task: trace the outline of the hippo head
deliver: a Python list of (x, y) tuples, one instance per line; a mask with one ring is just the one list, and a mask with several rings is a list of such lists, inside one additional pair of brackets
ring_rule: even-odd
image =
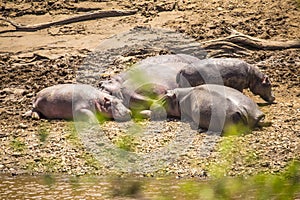
[(275, 99), (274, 95), (273, 95), (271, 87), (272, 87), (271, 83), (268, 76), (264, 75), (263, 78), (260, 79), (256, 81), (256, 82), (252, 87), (250, 86), (251, 91), (255, 94), (258, 95), (266, 101), (270, 103), (273, 103)]
[(121, 77), (117, 76), (109, 80), (101, 81), (99, 84), (99, 88), (102, 90), (107, 92), (112, 95), (115, 94), (116, 94), (120, 93), (122, 82)]
[(131, 119), (131, 111), (123, 105), (122, 101), (115, 97), (111, 96), (109, 97), (104, 97), (104, 100), (100, 101), (95, 101), (95, 105), (97, 112), (102, 113), (100, 114), (105, 114), (107, 117), (112, 118), (119, 121), (127, 121)]
[(180, 111), (180, 107), (179, 102), (177, 98), (176, 93), (172, 90), (168, 90), (165, 95), (160, 98), (157, 102), (163, 106), (166, 111), (168, 115), (168, 116), (179, 117), (180, 117), (181, 112)]
[[(253, 106), (255, 107), (251, 107), (245, 108), (246, 105), (242, 106), (239, 107), (239, 115), (240, 115), (243, 122), (245, 126), (250, 127), (248, 128), (252, 129), (256, 127), (264, 120), (265, 116), (265, 114), (257, 107), (256, 103), (252, 102), (254, 103)], [(250, 106), (249, 103), (248, 106)]]

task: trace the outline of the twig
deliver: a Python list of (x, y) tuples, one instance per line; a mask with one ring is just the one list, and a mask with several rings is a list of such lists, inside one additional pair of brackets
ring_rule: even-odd
[(81, 15), (75, 16), (65, 19), (52, 22), (48, 22), (40, 24), (32, 25), (24, 25), (18, 24), (6, 18), (0, 17), (0, 20), (3, 20), (9, 23), (17, 29), (14, 31), (20, 31), (31, 32), (51, 27), (51, 26), (68, 24), (77, 22), (82, 21), (91, 20), (101, 18), (109, 17), (124, 16), (136, 14), (137, 10), (127, 10), (123, 11), (119, 10), (110, 10), (108, 11), (99, 11), (91, 13), (86, 13)]

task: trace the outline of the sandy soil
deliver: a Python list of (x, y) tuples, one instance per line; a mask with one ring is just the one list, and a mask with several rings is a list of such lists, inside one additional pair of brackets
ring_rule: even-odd
[[(31, 108), (31, 100), (39, 90), (55, 84), (75, 82), (76, 71), (90, 51), (92, 53), (103, 40), (113, 35), (121, 33), (137, 26), (160, 27), (172, 29), (187, 34), (200, 42), (229, 35), (226, 28), (232, 28), (245, 34), (263, 39), (278, 40), (300, 40), (299, 24), (300, 20), (299, 4), (295, 0), (280, 1), (266, 0), (222, 1), (218, 0), (208, 1), (180, 1), (176, 2), (168, 0), (156, 2), (148, 1), (65, 1), (59, 0), (35, 2), (18, 0), (20, 1), (3, 1), (0, 5), (2, 15), (22, 24), (36, 24), (65, 18), (72, 15), (93, 10), (125, 9), (138, 9), (137, 14), (130, 16), (106, 18), (75, 23), (61, 26), (57, 26), (33, 32), (14, 32), (14, 27), (0, 20), (0, 77), (1, 81), (0, 90), (0, 138), (1, 142), (0, 151), (0, 171), (6, 173), (23, 173), (65, 172), (73, 174), (96, 173), (104, 173), (107, 167), (100, 163), (84, 148), (76, 136), (72, 122), (54, 120), (50, 121), (42, 119), (38, 121), (22, 117), (23, 113)], [(260, 172), (281, 172), (290, 161), (300, 159), (300, 89), (299, 84), (300, 78), (300, 49), (294, 49), (270, 51), (253, 49), (241, 58), (260, 67), (262, 71), (269, 75), (273, 84), (277, 104), (261, 106), (262, 110), (266, 113), (266, 121), (271, 122), (271, 126), (256, 130), (251, 134), (239, 137), (220, 138), (219, 143), (232, 141), (231, 150), (224, 155), (224, 151), (216, 149), (211, 152), (209, 156), (200, 158), (196, 155), (202, 150), (197, 147), (197, 141), (203, 140), (204, 134), (198, 134), (193, 148), (163, 169), (158, 173), (167, 174), (175, 174), (179, 176), (205, 176), (211, 167), (217, 163), (226, 165), (225, 174), (235, 175), (240, 174), (254, 174)], [(114, 122), (108, 122), (108, 128), (121, 126)], [(169, 133), (173, 128), (165, 130), (167, 139), (172, 138)], [(260, 98), (252, 96), (257, 103), (264, 103)]]

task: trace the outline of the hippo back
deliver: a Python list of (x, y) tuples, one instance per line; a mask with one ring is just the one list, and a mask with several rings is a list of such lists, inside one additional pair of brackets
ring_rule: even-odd
[(184, 54), (171, 54), (169, 55), (160, 55), (152, 57), (149, 57), (139, 62), (138, 65), (139, 65), (156, 64), (173, 63), (182, 63), (191, 64), (196, 62), (200, 60), (196, 57), (190, 55)]
[(118, 97), (123, 99), (125, 105), (130, 105), (130, 101), (137, 101), (137, 99), (143, 100), (148, 98), (153, 99), (158, 99), (161, 95), (165, 94), (167, 90), (178, 88), (178, 84), (176, 82), (176, 76), (179, 70), (190, 64), (199, 60), (198, 58), (191, 56), (183, 54), (178, 54), (176, 55), (161, 55), (147, 58), (141, 61), (136, 64), (129, 70), (122, 75), (123, 82), (120, 87), (120, 90), (115, 92), (114, 95)]
[(228, 58), (211, 58), (209, 59), (199, 60), (191, 65), (187, 66), (180, 70), (176, 77), (176, 81), (180, 87), (192, 87), (204, 84), (214, 84), (223, 85), (234, 88), (240, 91), (249, 86), (249, 71), (250, 65), (243, 61), (238, 59)]
[(199, 59), (195, 57), (189, 55), (181, 54), (174, 55), (161, 55), (147, 58), (139, 62), (135, 65), (128, 71), (125, 74), (122, 78), (126, 81), (127, 85), (129, 80), (131, 85), (134, 81), (144, 83), (150, 83), (154, 84), (163, 85), (170, 89), (173, 89), (177, 87), (176, 78), (177, 73), (183, 68), (195, 62), (199, 61)]
[(186, 117), (191, 118), (193, 122), (198, 123), (199, 127), (208, 129), (214, 131), (221, 132), (222, 130), (230, 125), (240, 123), (252, 129), (257, 123), (264, 115), (259, 109), (255, 102), (238, 91), (234, 89), (228, 87), (217, 85), (209, 84), (197, 86), (183, 98), (180, 101), (180, 106), (182, 117)]
[(121, 101), (114, 97), (89, 85), (81, 84), (61, 84), (49, 87), (42, 90), (38, 93), (33, 103), (34, 111), (41, 113), (45, 117), (51, 119), (55, 118), (60, 119), (73, 119), (73, 114), (83, 112), (93, 114), (100, 113), (109, 117), (116, 117), (122, 119), (127, 119), (130, 112), (122, 103)]
[(95, 112), (94, 101), (95, 99), (102, 98), (97, 89), (93, 87), (88, 85), (78, 84), (61, 84), (48, 87), (40, 91), (37, 95), (33, 104), (33, 107), (49, 119), (54, 118), (73, 119), (73, 111), (83, 108), (91, 110), (93, 112)]

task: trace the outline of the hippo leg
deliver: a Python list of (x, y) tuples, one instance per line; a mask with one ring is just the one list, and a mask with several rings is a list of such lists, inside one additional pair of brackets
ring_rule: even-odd
[(139, 112), (140, 117), (144, 119), (150, 119), (151, 117), (152, 111), (150, 110), (143, 110)]
[(167, 112), (165, 108), (161, 105), (155, 102), (154, 103), (150, 105), (150, 110), (143, 110), (139, 112), (140, 116), (141, 117), (146, 119), (157, 120), (163, 120), (167, 118)]
[(194, 122), (195, 121), (190, 121), (189, 123), (192, 130), (197, 130), (199, 134), (200, 133), (205, 133), (207, 135), (211, 135), (209, 136), (215, 135), (219, 136), (222, 135), (222, 132), (219, 131), (209, 130), (206, 128), (199, 127), (199, 124)]
[(27, 117), (31, 117), (33, 112), (34, 111), (30, 110), (26, 112), (21, 116)]
[(40, 112), (38, 112), (33, 109), (33, 110), (28, 111), (23, 114), (22, 116), (27, 117), (31, 117), (33, 119), (40, 119), (41, 118), (41, 114), (38, 113)]
[(38, 113), (40, 112), (33, 111), (31, 115), (32, 119), (40, 119), (41, 118), (41, 114)]
[(165, 118), (162, 116), (166, 116), (166, 112), (164, 113), (163, 114), (156, 109), (157, 110), (152, 110), (152, 109), (150, 110), (144, 110), (140, 111), (138, 116), (143, 119), (159, 120), (165, 119), (166, 117)]

